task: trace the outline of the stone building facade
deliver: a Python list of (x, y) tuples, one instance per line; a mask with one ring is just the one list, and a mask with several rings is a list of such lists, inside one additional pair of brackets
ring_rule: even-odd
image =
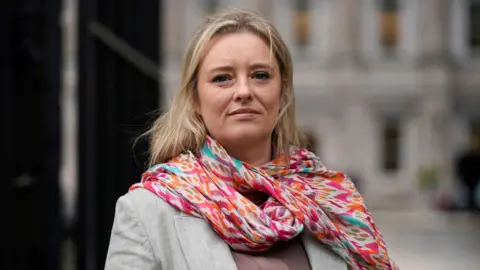
[(480, 117), (480, 78), (479, 35), (480, 1), (474, 0), (248, 0), (241, 1), (225, 0), (163, 0), (161, 10), (161, 26), (163, 30), (161, 53), (164, 61), (160, 73), (164, 94), (170, 99), (178, 86), (181, 58), (188, 40), (204, 16), (218, 9), (229, 7), (245, 8), (262, 14), (276, 25), (292, 53), (294, 61), (294, 84), (297, 102), (298, 120), (304, 131), (313, 135), (317, 153), (328, 167), (348, 172), (358, 180), (360, 189), (371, 207), (398, 208), (411, 208), (420, 204), (429, 208), (425, 193), (419, 187), (419, 173), (433, 167), (438, 184), (435, 192), (454, 192), (456, 184), (453, 163), (457, 154), (467, 146), (470, 136), (478, 136), (478, 124)]

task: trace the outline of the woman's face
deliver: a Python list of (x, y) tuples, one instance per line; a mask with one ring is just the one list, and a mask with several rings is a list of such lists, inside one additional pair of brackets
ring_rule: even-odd
[(282, 84), (282, 79), (276, 59), (272, 56), (266, 42), (256, 35), (250, 32), (220, 35), (212, 39), (208, 45), (199, 69), (197, 81), (198, 99), (196, 110), (202, 117), (210, 135), (222, 144), (231, 146), (252, 146), (259, 143), (269, 143), (280, 108), (280, 99)]

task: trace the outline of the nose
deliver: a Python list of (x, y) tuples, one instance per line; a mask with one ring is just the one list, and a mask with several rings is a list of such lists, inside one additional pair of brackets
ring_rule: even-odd
[(252, 93), (250, 86), (248, 82), (248, 79), (241, 79), (243, 80), (238, 80), (237, 86), (235, 90), (234, 96), (234, 100), (236, 101), (245, 102), (251, 100), (253, 96)]

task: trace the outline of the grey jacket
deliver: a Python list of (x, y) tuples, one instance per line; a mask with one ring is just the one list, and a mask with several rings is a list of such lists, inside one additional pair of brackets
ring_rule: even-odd
[[(228, 245), (217, 235), (203, 219), (190, 216), (177, 210), (149, 191), (142, 189), (136, 189), (121, 197), (117, 202), (115, 216), (105, 268), (111, 270), (134, 269), (151, 270), (236, 270), (237, 268)], [(338, 256), (326, 248), (311, 234), (304, 233), (302, 239), (311, 265), (313, 270), (326, 270), (347, 269), (345, 262)]]

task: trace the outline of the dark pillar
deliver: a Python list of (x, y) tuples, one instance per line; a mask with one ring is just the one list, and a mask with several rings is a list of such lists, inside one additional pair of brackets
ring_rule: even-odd
[(116, 199), (128, 191), (128, 187), (140, 179), (146, 160), (146, 144), (142, 142), (133, 150), (133, 141), (147, 129), (151, 122), (151, 112), (158, 109), (159, 99), (158, 80), (139, 71), (138, 67), (125, 59), (125, 55), (117, 51), (92, 32), (89, 28), (92, 22), (97, 22), (158, 66), (159, 60), (159, 1), (103, 0), (84, 0), (79, 2), (80, 8), (80, 43), (79, 106), (80, 110), (79, 129), (80, 142), (78, 217), (77, 228), (78, 260), (77, 269), (103, 269), (113, 222)]
[(0, 129), (1, 158), (0, 173), (1, 186), (0, 193), (2, 221), (0, 230), (2, 247), (0, 265), (1, 269), (59, 269), (59, 250), (61, 234), (58, 179), (59, 161), (59, 106), (58, 101), (60, 89), (60, 53), (59, 0), (38, 1), (30, 0), (14, 1), (8, 0), (0, 2), (0, 57), (0, 106), (2, 125)]
[(12, 72), (10, 64), (11, 62), (11, 41), (12, 19), (12, 0), (0, 1), (0, 95), (0, 122), (2, 126), (0, 129), (0, 213), (3, 217), (0, 223), (0, 269), (12, 269), (12, 251), (11, 246), (12, 240), (11, 233), (11, 187), (10, 182), (11, 178), (10, 163), (10, 158), (12, 150), (11, 143), (11, 137), (12, 115)]

